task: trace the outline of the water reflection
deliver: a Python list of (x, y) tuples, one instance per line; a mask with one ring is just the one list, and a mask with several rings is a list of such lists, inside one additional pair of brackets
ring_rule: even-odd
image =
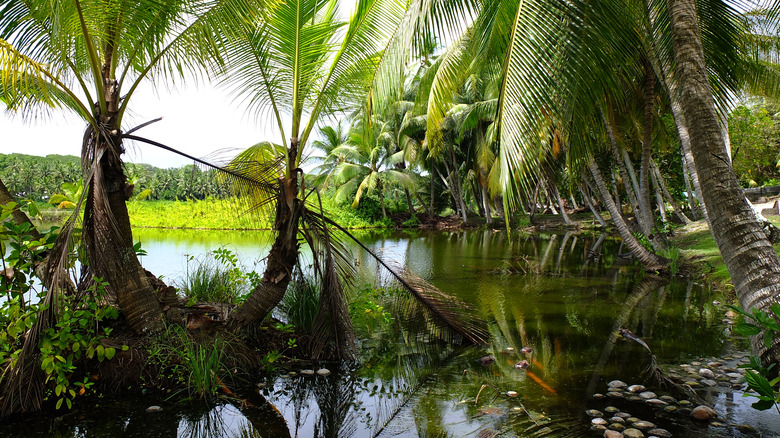
[[(489, 230), (461, 232), (369, 233), (363, 236), (371, 248), (406, 266), (432, 284), (474, 306), (489, 323), (490, 341), (487, 346), (455, 350), (428, 337), (413, 335), (401, 320), (390, 330), (363, 334), (361, 363), (353, 367), (319, 363), (333, 372), (328, 377), (292, 375), (267, 377), (261, 394), (281, 412), (281, 417), (254, 391), (253, 407), (225, 404), (192, 410), (188, 405), (168, 406), (154, 417), (142, 411), (152, 400), (113, 411), (100, 411), (99, 418), (83, 413), (44, 427), (60, 436), (108, 436), (147, 431), (150, 417), (160, 429), (144, 436), (290, 436), (308, 437), (421, 436), (528, 435), (582, 436), (588, 427), (582, 417), (589, 395), (605, 387), (605, 382), (616, 378), (641, 384), (649, 353), (640, 346), (617, 337), (623, 325), (647, 342), (661, 363), (676, 363), (694, 357), (719, 355), (727, 340), (708, 291), (691, 282), (665, 281), (649, 277), (620, 257), (620, 243), (601, 235), (557, 234), (507, 237), (506, 233)], [(225, 244), (247, 261), (264, 256), (270, 241), (268, 233), (158, 231), (136, 232), (150, 255), (143, 262), (148, 269), (174, 279), (183, 273), (183, 254), (199, 254)], [(355, 251), (355, 258), (363, 279), (390, 286), (390, 278), (366, 255)], [(0, 425), (0, 435), (30, 431), (35, 424), (13, 430)], [(492, 354), (496, 362), (484, 367), (475, 359)], [(519, 370), (513, 365), (523, 359), (530, 363), (528, 370)], [(532, 347), (533, 355), (520, 354), (521, 347)]]

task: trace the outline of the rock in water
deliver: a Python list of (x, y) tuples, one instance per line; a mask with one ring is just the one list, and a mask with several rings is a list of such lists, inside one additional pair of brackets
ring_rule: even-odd
[(317, 375), (322, 376), (327, 376), (331, 373), (330, 370), (329, 370), (325, 368), (322, 368), (316, 371), (316, 373)]
[(623, 433), (626, 438), (644, 438), (645, 435), (640, 431), (640, 430), (632, 428), (628, 428), (630, 429), (626, 429)]
[(606, 430), (603, 436), (606, 438), (621, 438), (625, 435), (617, 431), (611, 430)]
[(158, 412), (162, 411), (162, 408), (159, 406), (153, 405), (155, 406), (150, 406), (147, 408), (145, 410), (150, 413)]
[(627, 388), (628, 390), (629, 391), (633, 393), (637, 393), (645, 391), (646, 387), (642, 385), (632, 385)]
[(717, 413), (711, 408), (707, 406), (701, 405), (693, 409), (691, 413), (692, 417), (698, 420), (705, 421), (709, 421), (717, 417)]
[(495, 362), (495, 358), (493, 356), (489, 355), (488, 356), (484, 356), (478, 359), (477, 362), (481, 365), (486, 366), (491, 364)]
[(664, 429), (658, 428), (647, 431), (649, 434), (660, 438), (671, 438), (672, 434), (668, 431)]
[(652, 399), (657, 397), (655, 393), (650, 391), (646, 391), (639, 394), (642, 398), (647, 400)]
[(608, 387), (612, 390), (615, 390), (611, 388), (624, 388), (628, 386), (625, 382), (618, 380), (614, 380), (608, 383)]
[(314, 370), (308, 369), (304, 369), (300, 371), (300, 374), (305, 375), (309, 375), (307, 376), (313, 375), (315, 374)]
[(594, 409), (590, 409), (585, 412), (589, 417), (603, 417), (603, 413), (599, 411)]
[(706, 368), (702, 368), (700, 369), (699, 370), (699, 374), (703, 377), (710, 379), (714, 378), (715, 377), (714, 372)]

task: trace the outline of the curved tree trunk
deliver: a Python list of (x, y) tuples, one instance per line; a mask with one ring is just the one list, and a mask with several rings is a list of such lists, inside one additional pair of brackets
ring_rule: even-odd
[(628, 173), (627, 162), (621, 154), (621, 149), (618, 145), (611, 122), (606, 113), (602, 111), (602, 116), (614, 158), (618, 166), (619, 173), (623, 182), (626, 193), (633, 212), (639, 222), (643, 221), (644, 217), (638, 213), (639, 209), (639, 202), (637, 198), (637, 192), (632, 184), (633, 176)]
[(597, 210), (590, 197), (586, 192), (586, 190), (581, 184), (580, 189), (581, 194), (582, 192), (583, 199), (586, 203), (591, 211), (594, 215), (594, 216), (602, 227), (606, 228), (607, 224), (601, 215)]
[[(740, 188), (730, 164), (709, 81), (698, 26), (695, 2), (691, 0), (668, 0), (676, 64), (677, 91), (671, 98), (679, 103), (690, 134), (692, 149), (713, 236), (731, 276), (741, 306), (745, 309), (767, 310), (770, 305), (780, 300), (780, 261)], [(768, 350), (755, 336), (751, 340), (754, 351), (761, 356), (764, 362), (780, 359), (780, 338), (776, 338)]]
[(662, 174), (654, 162), (651, 162), (651, 171), (654, 173), (661, 188), (664, 196), (671, 205), (675, 213), (680, 220), (686, 225), (692, 222), (683, 212), (668, 190), (668, 189)]
[(642, 216), (640, 224), (643, 234), (655, 244), (655, 239), (652, 238), (654, 225), (654, 221), (650, 196), (650, 180), (649, 167), (651, 158), (652, 144), (652, 127), (653, 117), (655, 76), (649, 63), (645, 62), (644, 68), (645, 72), (644, 103), (645, 104), (641, 162), (640, 165), (640, 177), (639, 210), (638, 214)]
[(236, 330), (260, 323), (278, 304), (282, 300), (292, 276), (293, 269), (297, 261), (299, 246), (297, 238), (300, 217), (303, 203), (297, 198), (298, 186), (296, 178), (281, 178), (280, 193), (277, 203), (274, 228), (278, 233), (267, 259), (266, 268), (261, 281), (251, 293), (245, 302), (228, 319), (228, 329)]
[(637, 240), (624, 220), (612, 198), (595, 161), (591, 158), (588, 165), (601, 197), (605, 204), (619, 233), (625, 244), (631, 252), (645, 267), (646, 271), (656, 271), (665, 269), (668, 264), (667, 260), (651, 252), (646, 248)]

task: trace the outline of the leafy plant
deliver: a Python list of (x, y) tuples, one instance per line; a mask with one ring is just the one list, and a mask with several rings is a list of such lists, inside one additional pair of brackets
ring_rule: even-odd
[(421, 223), (419, 219), (416, 215), (412, 215), (411, 217), (402, 223), (402, 226), (406, 228), (413, 228), (418, 227)]
[[(236, 254), (223, 247), (209, 253), (203, 258), (199, 259), (193, 256), (189, 256), (187, 262), (187, 270), (182, 289), (187, 297), (192, 301), (219, 302), (236, 304), (242, 301), (247, 293), (261, 281), (257, 272), (244, 272)], [(191, 270), (190, 263), (196, 264)]]
[[(748, 370), (744, 377), (749, 387), (757, 393), (757, 395), (746, 394), (744, 395), (756, 397), (760, 400), (752, 404), (753, 409), (766, 410), (774, 406), (780, 414), (780, 377), (772, 377), (771, 371), (776, 364), (772, 364), (767, 367), (762, 366), (760, 358), (752, 355), (749, 363), (739, 366)], [(743, 319), (735, 325), (734, 331), (745, 336), (761, 335), (765, 346), (769, 348), (777, 333), (780, 333), (780, 325), (775, 318), (780, 318), (780, 304), (775, 303), (769, 308), (774, 317), (763, 311), (754, 309), (749, 313), (739, 307), (731, 305), (726, 306), (741, 315)], [(756, 324), (745, 322), (745, 318), (752, 320)]]

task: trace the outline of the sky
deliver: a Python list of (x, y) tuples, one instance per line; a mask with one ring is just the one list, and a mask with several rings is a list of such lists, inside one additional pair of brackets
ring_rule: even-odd
[[(124, 118), (123, 127), (125, 131), (135, 126), (158, 117), (164, 118), (160, 121), (139, 130), (134, 134), (154, 140), (197, 157), (203, 157), (223, 149), (244, 149), (263, 140), (279, 141), (278, 129), (272, 129), (276, 125), (269, 120), (256, 120), (252, 117), (247, 116), (227, 92), (212, 85), (202, 84), (174, 90), (162, 88), (155, 92), (151, 86), (139, 87), (132, 99), (131, 106)], [(50, 116), (31, 120), (23, 120), (20, 114), (9, 113), (0, 103), (0, 153), (20, 153), (43, 156), (48, 154), (79, 155), (85, 123), (67, 110), (55, 110)], [(128, 150), (124, 160), (137, 163), (146, 163), (162, 168), (176, 167), (191, 164), (190, 160), (152, 146), (133, 142), (125, 145)]]

